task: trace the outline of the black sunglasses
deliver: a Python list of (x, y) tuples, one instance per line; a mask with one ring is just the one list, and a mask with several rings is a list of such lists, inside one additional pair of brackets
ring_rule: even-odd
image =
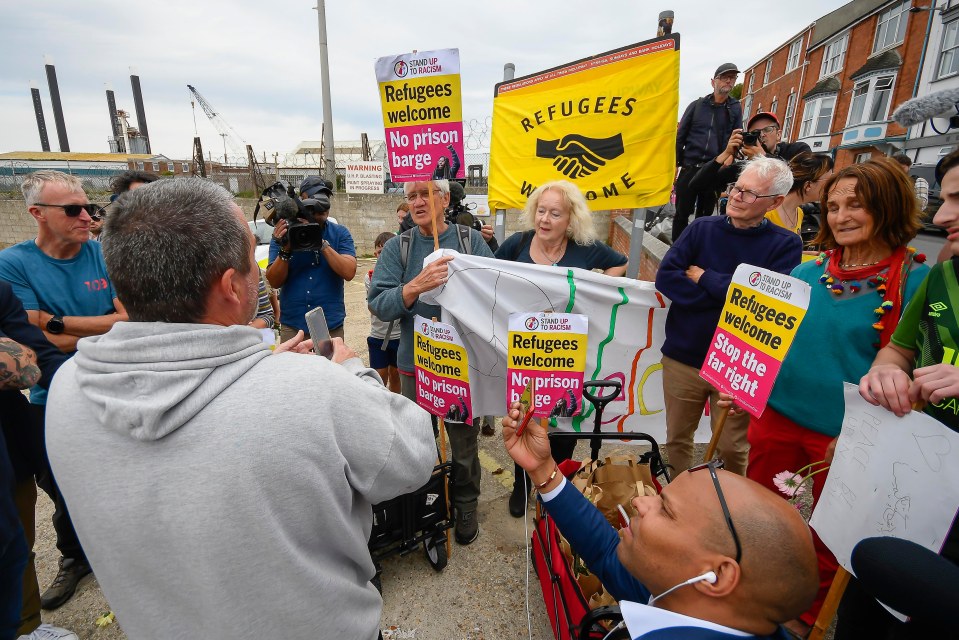
[(737, 564), (741, 561), (742, 553), (741, 543), (733, 523), (729, 509), (722, 490), (720, 484), (716, 469), (722, 469), (724, 465), (721, 460), (714, 460), (709, 462), (700, 464), (689, 468), (690, 473), (704, 469), (708, 469), (715, 487), (726, 522), (735, 544), (736, 550), (736, 555), (735, 559)]
[(57, 207), (62, 208), (68, 217), (78, 217), (84, 209), (94, 220), (98, 220), (103, 215), (103, 207), (97, 204), (92, 203), (84, 204), (70, 204), (66, 205), (38, 203), (34, 203), (35, 206)]

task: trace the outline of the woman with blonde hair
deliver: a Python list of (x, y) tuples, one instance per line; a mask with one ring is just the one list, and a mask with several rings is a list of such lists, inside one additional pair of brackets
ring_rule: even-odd
[[(532, 192), (520, 220), (526, 231), (515, 233), (505, 240), (494, 255), (499, 259), (550, 266), (583, 268), (589, 270), (598, 269), (611, 276), (623, 276), (626, 271), (627, 257), (598, 240), (591, 213), (581, 192), (572, 182), (562, 180), (543, 184)], [(515, 517), (522, 517), (526, 510), (526, 501), (529, 491), (529, 478), (519, 465), (515, 465), (514, 486), (509, 501), (509, 513)], [(551, 449), (554, 460), (560, 462), (571, 457), (576, 441), (551, 441)]]

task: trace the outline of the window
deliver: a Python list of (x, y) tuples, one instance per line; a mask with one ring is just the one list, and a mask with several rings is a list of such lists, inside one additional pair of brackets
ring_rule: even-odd
[(937, 73), (937, 79), (953, 75), (959, 72), (959, 20), (954, 20), (944, 26), (943, 44), (941, 48)]
[(167, 165), (167, 171), (171, 173), (175, 172), (175, 166), (173, 162), (168, 162)]
[(158, 172), (159, 170), (159, 163), (157, 162), (152, 162), (152, 169), (154, 172)]
[(802, 42), (802, 37), (793, 42), (790, 46), (786, 67), (786, 73), (790, 72), (798, 67), (800, 62)]
[(886, 119), (894, 76), (880, 76), (867, 80), (862, 80), (854, 85), (847, 126), (854, 126), (868, 122), (878, 122)]
[(806, 103), (802, 120), (799, 138), (803, 138), (811, 136), (825, 135), (829, 134), (832, 115), (836, 100), (836, 95), (831, 95), (817, 98)]
[(185, 173), (189, 173), (190, 171), (190, 164), (185, 162), (183, 163), (182, 164), (182, 172)]
[(754, 88), (755, 72), (754, 70), (753, 72), (750, 76), (748, 86), (748, 93), (752, 93)]
[(742, 112), (743, 124), (749, 121), (750, 114), (753, 98), (752, 96), (747, 96), (742, 103)]
[(766, 61), (766, 65), (764, 73), (763, 86), (768, 85), (772, 67), (772, 58)]
[(136, 165), (137, 170), (141, 170), (140, 171), (144, 170), (144, 163), (142, 162), (137, 162)]
[(824, 50), (820, 77), (828, 76), (836, 73), (842, 69), (848, 38), (848, 34), (844, 34), (843, 36), (833, 41), (827, 45)]
[(774, 98), (772, 102), (770, 107), (769, 112), (775, 115), (777, 114), (778, 106), (778, 98)]
[(783, 122), (783, 133), (782, 138), (784, 141), (788, 141), (790, 135), (792, 123), (794, 118), (796, 102), (796, 93), (792, 92), (788, 97)]
[(902, 43), (905, 36), (909, 6), (906, 0), (895, 5), (880, 15), (873, 49), (874, 53), (883, 49)]
[(859, 164), (867, 161), (871, 159), (872, 152), (863, 152), (865, 153), (860, 153), (855, 156), (854, 163)]

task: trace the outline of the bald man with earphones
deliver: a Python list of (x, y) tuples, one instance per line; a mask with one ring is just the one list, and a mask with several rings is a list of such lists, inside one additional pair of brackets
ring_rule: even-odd
[(571, 545), (620, 605), (631, 637), (664, 639), (791, 638), (780, 624), (798, 616), (811, 604), (818, 587), (818, 570), (810, 531), (796, 509), (752, 480), (722, 470), (716, 463), (695, 467), (677, 476), (659, 495), (633, 498), (634, 515), (618, 535), (603, 515), (562, 476), (551, 457), (546, 429), (534, 421), (517, 437), (520, 406), (515, 402), (503, 423), (503, 436), (508, 453), (530, 476), (545, 507)]

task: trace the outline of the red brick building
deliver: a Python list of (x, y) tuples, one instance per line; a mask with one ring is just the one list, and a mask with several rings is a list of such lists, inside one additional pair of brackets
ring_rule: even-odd
[(927, 45), (928, 13), (921, 8), (915, 9), (911, 0), (855, 0), (817, 20), (744, 72), (743, 115), (765, 111), (774, 112), (783, 123), (783, 140), (807, 142), (814, 151), (832, 153), (839, 168), (879, 155), (890, 155), (902, 149), (906, 141), (906, 131), (890, 119), (895, 107), (914, 96), (923, 52)]

